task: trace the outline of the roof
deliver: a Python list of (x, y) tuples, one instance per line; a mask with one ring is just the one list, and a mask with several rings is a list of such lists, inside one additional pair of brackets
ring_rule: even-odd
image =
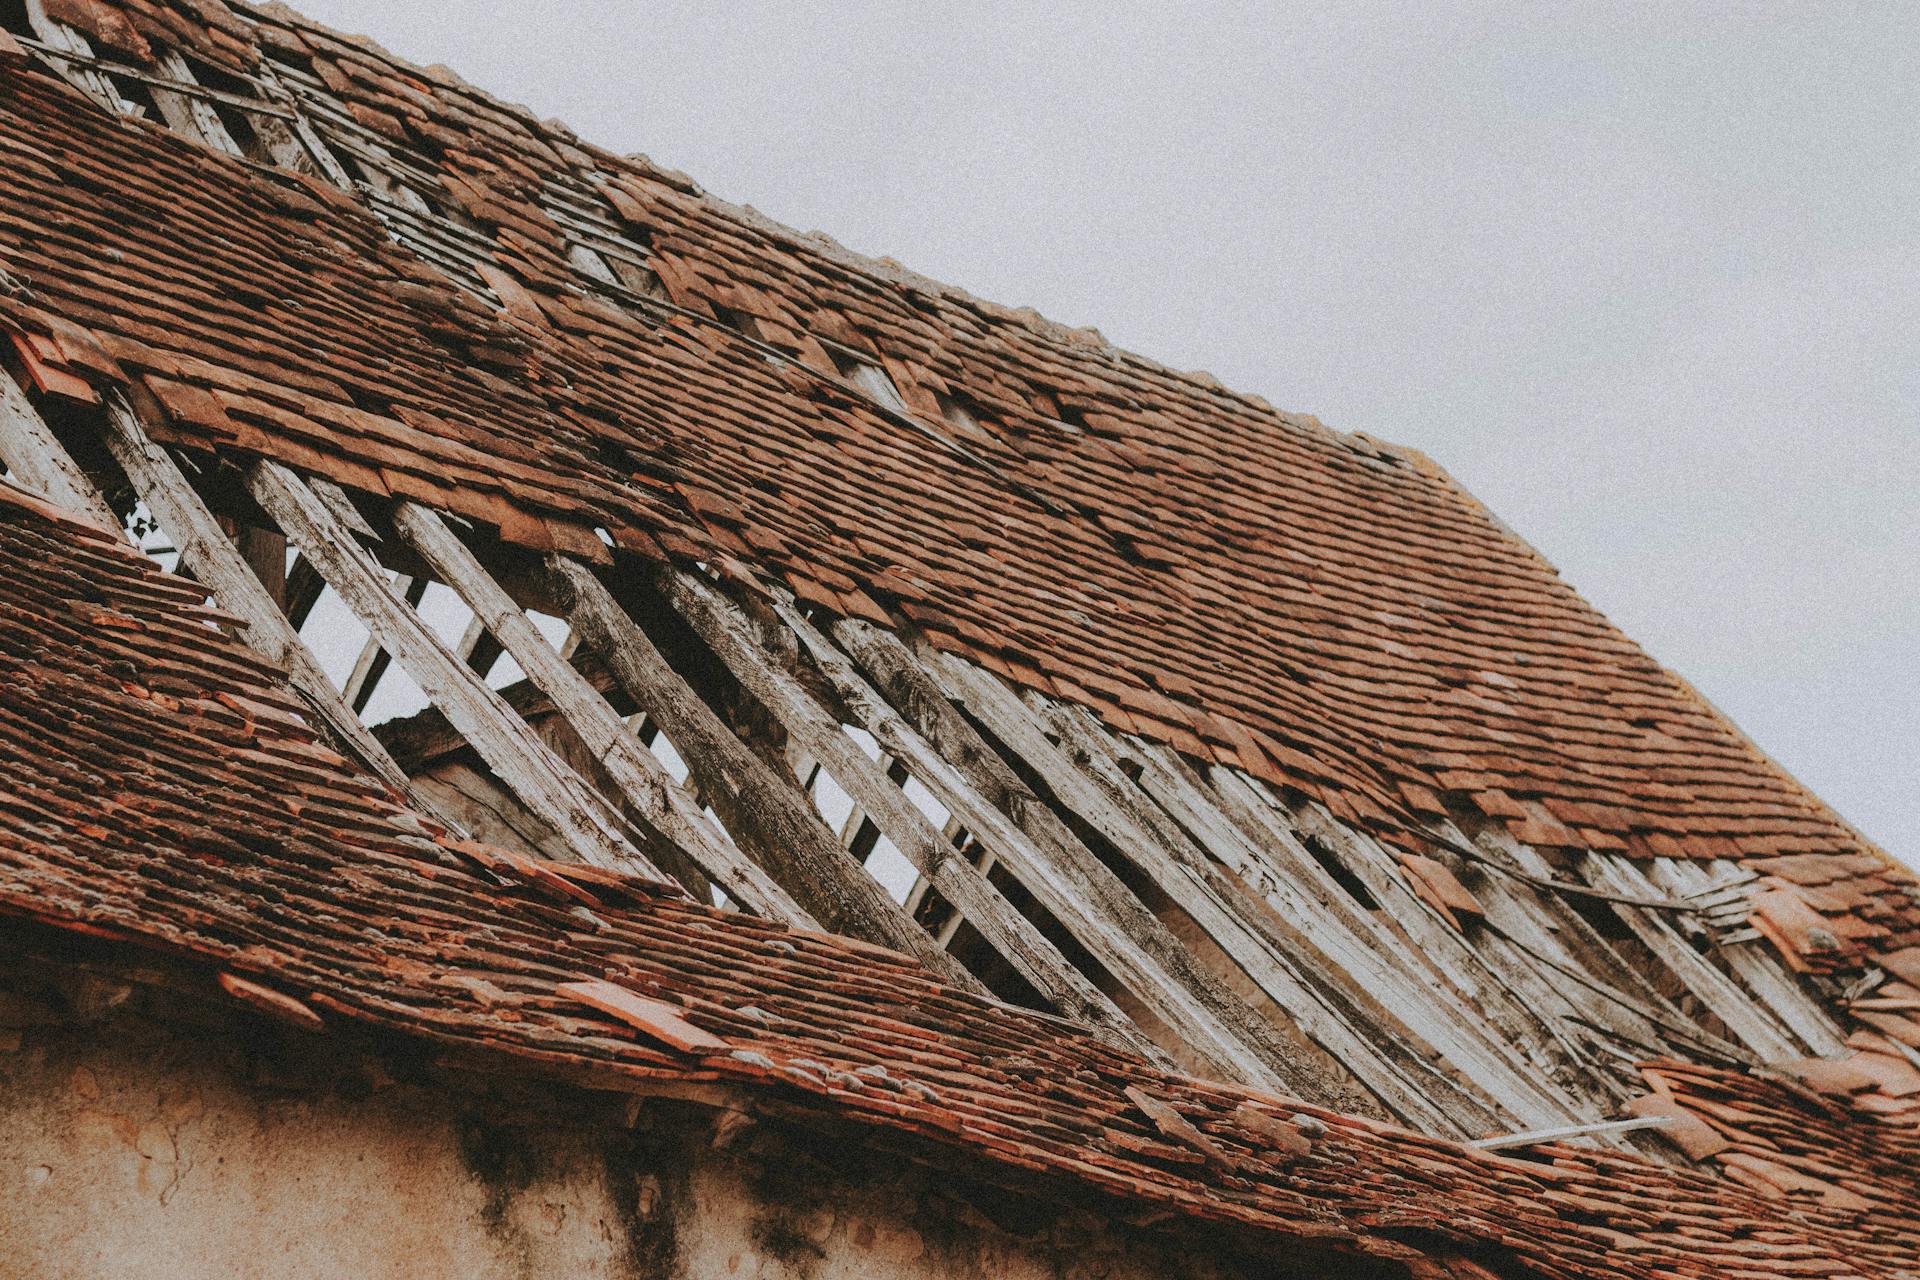
[(1534, 847), (1713, 857), (1879, 855), (1696, 695), (1608, 623), (1429, 459), (1294, 415), (1025, 313), (984, 302), (712, 199), (683, 177), (597, 148), (459, 82), (318, 27), (287, 10), (184, 0), (72, 0), (54, 7), (107, 51), (137, 61), (159, 41), (217, 70), (270, 65), (294, 93), (325, 94), (328, 124), (355, 154), (383, 156), (407, 187), (351, 199), (331, 183), (218, 156), (166, 132), (90, 110), (46, 69), (13, 60), (0, 84), (0, 267), (16, 286), (0, 303), (49, 386), (125, 379), (174, 444), (267, 455), (372, 494), (405, 494), (496, 526), (508, 541), (604, 557), (600, 529), (624, 557), (738, 560), (839, 614), (914, 625), (940, 645), (1150, 737), (1293, 787), (1403, 842), (1453, 805), (1488, 816)]
[(535, 862), (446, 837), (315, 741), (295, 702), (190, 585), (111, 536), (0, 483), (0, 824), (0, 912), (145, 954), (164, 953), (205, 978), (204, 990), (325, 1035), (356, 1027), (483, 1055), (496, 1066), (620, 1091), (712, 1081), (796, 1114), (871, 1127), (926, 1161), (964, 1155), (1019, 1188), (1091, 1189), (1138, 1208), (1142, 1222), (1164, 1213), (1404, 1261), (1418, 1275), (1660, 1276), (1898, 1276), (1920, 1251), (1913, 1213), (1920, 1137), (1836, 1095), (1682, 1062), (1650, 1065), (1649, 1080), (1694, 1110), (1690, 1141), (1736, 1130), (1734, 1180), (1582, 1147), (1547, 1144), (1516, 1160), (1269, 1095), (1162, 1071), (1059, 1020), (943, 987), (912, 960), (843, 938), (800, 932), (661, 894), (646, 883), (574, 865)]
[(1250, 1090), (1168, 1073), (1061, 1021), (947, 987), (904, 956), (668, 897), (638, 881), (458, 841), (316, 740), (304, 707), (201, 600), (113, 537), (0, 488), (0, 910), (85, 939), (173, 955), (205, 988), (324, 1035), (354, 1027), (484, 1055), (494, 1064), (609, 1089), (708, 1086), (892, 1134), (925, 1160), (967, 1155), (1014, 1183), (1099, 1190), (1156, 1215), (1220, 1222), (1397, 1257), (1551, 1275), (1893, 1275), (1913, 1261), (1920, 1072), (1920, 888), (1563, 585), (1549, 566), (1421, 455), (1327, 428), (1026, 313), (1007, 310), (712, 199), (684, 177), (605, 152), (459, 82), (274, 9), (199, 0), (46, 0), (47, 12), (89, 34), (117, 93), (170, 92), (161, 50), (183, 53), (254, 161), (289, 100), (354, 171), (323, 178), (213, 152), (156, 124), (108, 114), (0, 35), (0, 330), (47, 405), (124, 386), (155, 433), (189, 453), (269, 457), (364, 494), (412, 497), (494, 528), (507, 543), (601, 561), (701, 563), (785, 585), (813, 606), (912, 632), (1128, 731), (1298, 790), (1415, 855), (1430, 825), (1475, 812), (1535, 849), (1738, 859), (1761, 876), (1750, 924), (1853, 1019), (1852, 1056), (1752, 1071), (1649, 1061), (1638, 1111), (1670, 1115), (1691, 1167), (1554, 1144), (1517, 1161)]

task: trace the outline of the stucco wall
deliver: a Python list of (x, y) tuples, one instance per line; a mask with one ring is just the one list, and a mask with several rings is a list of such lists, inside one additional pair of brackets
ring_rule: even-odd
[(862, 1152), (857, 1139), (765, 1122), (714, 1125), (725, 1114), (692, 1103), (611, 1099), (578, 1091), (448, 1075), (420, 1060), (347, 1051), (316, 1037), (118, 983), (76, 979), (0, 962), (0, 1278), (10, 1280), (161, 1280), (248, 1277), (276, 1280), (504, 1280), (523, 1277), (858, 1277), (874, 1280), (963, 1276), (1056, 1278), (1207, 1277), (1241, 1273), (1188, 1249), (1024, 1196), (991, 1197), (896, 1157)]

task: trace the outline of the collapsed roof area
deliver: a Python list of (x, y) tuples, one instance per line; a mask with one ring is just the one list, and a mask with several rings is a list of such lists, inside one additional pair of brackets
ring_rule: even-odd
[(618, 1091), (712, 1083), (896, 1132), (916, 1160), (962, 1151), (1012, 1177), (1354, 1250), (1421, 1274), (1900, 1275), (1916, 1254), (1912, 1174), (1920, 1100), (1920, 912), (1915, 884), (1569, 590), (1548, 566), (1423, 457), (1301, 418), (728, 207), (692, 184), (276, 8), (196, 0), (30, 0), (0, 5), (0, 727), (0, 909), (109, 948), (166, 951), (215, 991), (320, 1033), (343, 1021), (483, 1050), (509, 1067)]

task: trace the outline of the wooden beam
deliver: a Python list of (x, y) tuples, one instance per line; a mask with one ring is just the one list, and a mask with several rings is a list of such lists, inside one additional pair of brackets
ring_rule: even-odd
[[(793, 897), (734, 846), (629, 731), (624, 721), (585, 677), (553, 648), (522, 609), (435, 511), (403, 498), (394, 507), (393, 524), (401, 539), (426, 561), (438, 579), (453, 589), (585, 744), (594, 753), (621, 796), (644, 824), (681, 849), (735, 901), (757, 914), (804, 928), (818, 928), (818, 923)], [(591, 577), (583, 567), (557, 557), (558, 572), (573, 586), (572, 569)], [(470, 666), (453, 657), (474, 682), (484, 684)]]
[[(476, 615), (469, 623), (455, 647), (456, 654), (482, 678), (486, 678), (503, 652), (502, 647), (487, 631), (482, 621)], [(577, 630), (569, 632), (568, 645), (560, 651), (563, 658), (571, 660), (578, 634)]]
[[(167, 124), (177, 132), (197, 139), (215, 149), (237, 157), (245, 157), (242, 149), (229, 133), (210, 101), (200, 95), (161, 85), (147, 80), (147, 92), (163, 115)], [(171, 48), (155, 48), (155, 68), (182, 87), (195, 85), (194, 76), (183, 55)]]
[(224, 609), (248, 622), (248, 647), (281, 669), (347, 754), (353, 755), (390, 786), (456, 833), (460, 827), (412, 787), (410, 779), (343, 701), (319, 663), (235, 547), (173, 459), (148, 434), (127, 400), (117, 389), (105, 393), (105, 443), (140, 498), (173, 540), (183, 560)]
[[(855, 803), (850, 810), (839, 832), (840, 841), (854, 859), (864, 864), (872, 855), (883, 833), (861, 806)], [(883, 755), (880, 762), (888, 779), (903, 789), (911, 776), (902, 764)]]
[[(1586, 1008), (1597, 1020), (1614, 1025), (1644, 1039), (1648, 1037), (1728, 1061), (1757, 1066), (1758, 1058), (1747, 1049), (1707, 1031), (1678, 1009), (1604, 939), (1589, 922), (1558, 896), (1549, 891), (1515, 892), (1510, 897), (1520, 929), (1508, 937), (1592, 997)], [(1513, 838), (1503, 825), (1489, 823), (1472, 842), (1490, 856), (1503, 857), (1534, 876), (1548, 876), (1552, 868), (1541, 852)], [(1515, 888), (1489, 877), (1484, 898), (1490, 906), (1501, 890)], [(1618, 1022), (1621, 1016), (1642, 1026), (1638, 1031)], [(1450, 838), (1466, 839), (1450, 826), (1442, 827)]]
[[(1779, 1063), (1805, 1056), (1787, 1030), (1767, 1011), (1656, 915), (1634, 907), (1616, 905), (1612, 909), (1648, 950), (1734, 1034), (1765, 1062)], [(1588, 852), (1579, 861), (1581, 871), (1599, 886), (1624, 894), (1648, 894), (1656, 890), (1633, 864), (1610, 855)]]
[(0, 367), (0, 460), (4, 460), (14, 482), (108, 530), (120, 533), (123, 527), (89, 479), (56, 438), (19, 384), (4, 367)]
[(571, 626), (608, 665), (624, 691), (678, 750), (692, 781), (744, 848), (829, 928), (917, 956), (958, 985), (980, 990), (975, 979), (933, 946), (931, 940), (841, 848), (794, 780), (782, 776), (736, 735), (664, 657), (590, 568), (557, 554), (547, 564)]
[[(1625, 1093), (1605, 1074), (1594, 1071), (1591, 1053), (1563, 1023), (1576, 1009), (1538, 977), (1531, 963), (1496, 964), (1414, 892), (1392, 856), (1369, 837), (1344, 826), (1317, 805), (1294, 812), (1262, 783), (1232, 769), (1216, 766), (1209, 771), (1212, 793), (1220, 797), (1227, 815), (1241, 824), (1273, 866), (1275, 890), (1290, 888), (1327, 904), (1378, 956), (1403, 956), (1427, 969), (1436, 1003), (1458, 991), (1455, 1007), (1476, 1026), (1483, 1025), (1532, 1064), (1543, 1085), (1552, 1084), (1580, 1107), (1602, 1110), (1624, 1100)], [(1346, 891), (1302, 843), (1311, 833), (1380, 905), (1382, 919), (1350, 902)]]
[(1309, 1069), (1262, 1015), (1202, 967), (1195, 957), (1113, 872), (1028, 788), (947, 699), (938, 680), (896, 636), (853, 619), (834, 624), (834, 634), (860, 664), (859, 670), (788, 602), (776, 600), (777, 609), (838, 695), (884, 749), (906, 762), (913, 773), (1126, 990), (1215, 1068), (1250, 1081), (1274, 1081), (1297, 1091), (1332, 1096), (1318, 1069)]
[[(106, 74), (92, 68), (92, 45), (82, 33), (68, 24), (49, 18), (43, 0), (23, 0), (30, 25), (51, 55), (62, 62), (61, 73), (115, 114), (125, 114), (134, 108), (126, 102)], [(75, 63), (58, 58), (63, 51), (80, 55)]]
[(957, 658), (942, 656), (940, 668), (966, 708), (1038, 776), (1060, 803), (1079, 816), (1189, 917), (1253, 983), (1323, 1049), (1405, 1121), (1431, 1132), (1472, 1133), (1500, 1122), (1501, 1114), (1439, 1073), (1406, 1044), (1408, 1029), (1370, 1026), (1387, 1020), (1378, 1003), (1322, 951), (1307, 918), (1297, 910), (1292, 919), (1236, 901), (1245, 899), (1119, 769), (1107, 748), (1071, 717), (1045, 718), (998, 678)]
[(566, 838), (568, 845), (581, 860), (673, 885), (619, 830), (596, 794), (568, 769), (492, 689), (455, 656), (393, 589), (383, 569), (360, 547), (349, 530), (297, 475), (271, 460), (259, 460), (245, 473), (248, 491), (319, 570), (338, 595), (530, 810)]
[(663, 595), (749, 693), (786, 727), (793, 748), (822, 763), (852, 798), (866, 810), (935, 889), (973, 923), (985, 939), (1063, 1015), (1080, 1020), (1104, 1035), (1152, 1053), (1151, 1042), (965, 859), (842, 728), (791, 673), (768, 658), (751, 622), (716, 590), (690, 573), (676, 572), (663, 576)]
[[(1539, 1067), (1491, 1026), (1484, 1011), (1452, 1004), (1445, 989), (1420, 975), (1384, 937), (1357, 935), (1343, 927), (1343, 915), (1325, 900), (1303, 892), (1291, 877), (1281, 876), (1273, 882), (1286, 916), (1305, 936), (1313, 954), (1324, 954), (1329, 983), (1354, 983), (1393, 1020), (1384, 1030), (1395, 1039), (1395, 1022), (1426, 1043), (1491, 1101), (1526, 1124), (1581, 1119), (1579, 1105), (1541, 1081)], [(1160, 828), (1163, 841), (1171, 845), (1188, 833), (1221, 861), (1260, 859), (1265, 849), (1252, 844), (1202, 787), (1197, 778), (1171, 748), (1141, 745), (1130, 757), (1142, 770), (1135, 791), (1153, 799), (1177, 827), (1167, 831), (1148, 805), (1136, 806), (1143, 818)], [(1129, 789), (1110, 735), (1088, 711), (1062, 708), (1047, 720), (1065, 735), (1079, 729), (1086, 739), (1075, 740), (1098, 778), (1119, 795)], [(1195, 857), (1196, 875), (1212, 871), (1209, 860)]]
[[(1836, 1056), (1846, 1052), (1845, 1036), (1826, 1005), (1810, 996), (1795, 975), (1788, 971), (1769, 943), (1715, 938), (1715, 949), (1742, 983), (1797, 1036), (1814, 1056)], [(1690, 898), (1708, 892), (1745, 872), (1722, 861), (1701, 865), (1689, 859), (1655, 858), (1649, 864), (1648, 875), (1664, 889)]]
[(288, 606), (288, 573), (285, 538), (276, 531), (240, 524), (234, 531), (233, 539), (243, 559), (274, 601), (285, 612)]

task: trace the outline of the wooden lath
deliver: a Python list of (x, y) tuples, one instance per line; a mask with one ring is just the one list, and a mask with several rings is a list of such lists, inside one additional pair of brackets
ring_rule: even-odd
[(279, 464), (263, 460), (250, 465), (245, 476), (248, 492), (311, 561), (340, 597), (433, 702), (457, 725), (494, 771), (534, 813), (560, 833), (583, 860), (665, 883), (667, 879), (626, 836), (601, 799), (513, 714), (500, 697), (446, 646), (397, 592), (378, 563), (358, 544), (350, 530), (301, 478)]
[[(1107, 997), (1071, 966), (1051, 943), (939, 834), (894, 781), (843, 732), (840, 721), (810, 693), (794, 675), (769, 658), (750, 621), (710, 584), (685, 571), (665, 574), (664, 596), (742, 685), (780, 721), (795, 744), (823, 764), (857, 804), (861, 805), (922, 875), (965, 915), (1007, 962), (1064, 1013), (1145, 1049), (1149, 1045)], [(911, 743), (911, 751), (894, 750), (905, 759), (932, 758), (932, 751), (887, 712), (875, 694), (858, 700), (869, 711), (863, 726), (881, 742)], [(844, 691), (859, 694), (853, 679), (844, 679)]]

